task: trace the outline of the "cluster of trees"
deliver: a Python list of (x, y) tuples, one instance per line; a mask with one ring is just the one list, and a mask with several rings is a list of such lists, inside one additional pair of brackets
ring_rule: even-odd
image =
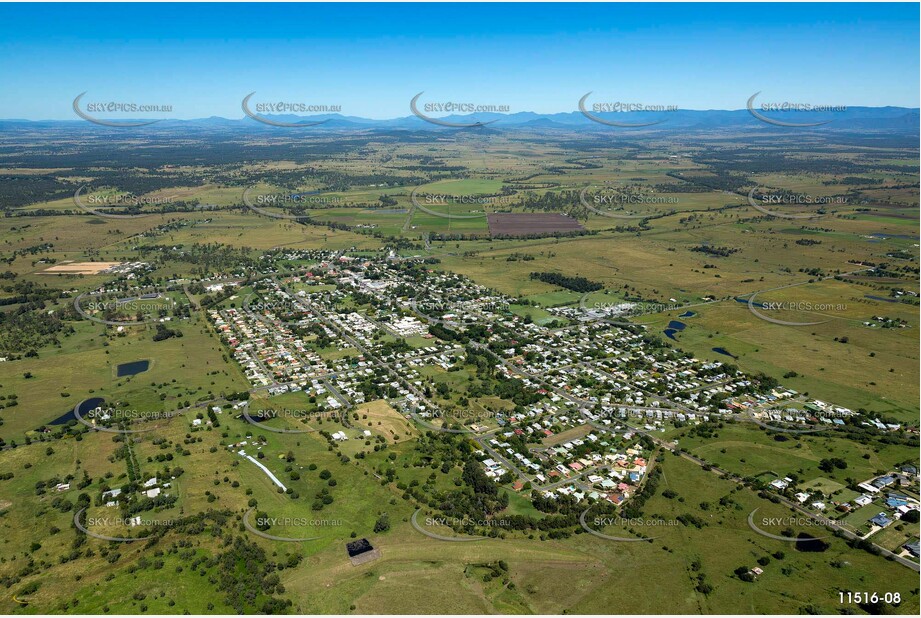
[(506, 261), (510, 262), (519, 261), (532, 261), (536, 259), (534, 255), (515, 252), (506, 257)]
[[(171, 245), (146, 244), (138, 246), (138, 251), (141, 257), (148, 261), (160, 260), (161, 262), (172, 261), (194, 265), (196, 273), (204, 276), (216, 273), (224, 274), (243, 271), (256, 271), (264, 265), (258, 258), (253, 249), (248, 247), (236, 247), (219, 243), (195, 243), (191, 245), (184, 245), (178, 250)], [(194, 288), (190, 287), (190, 291), (197, 293), (203, 292), (205, 288)]]
[(332, 340), (326, 330), (320, 322), (314, 322), (307, 325), (297, 325), (292, 328), (292, 332), (299, 337), (303, 338), (307, 338), (312, 335), (317, 337), (313, 342), (316, 347), (320, 349), (331, 346)]
[(546, 192), (542, 194), (538, 194), (529, 192), (524, 195), (520, 205), (525, 211), (558, 212), (567, 212), (576, 205), (580, 203), (578, 191), (561, 191), (559, 192)]
[(823, 186), (842, 185), (849, 185), (854, 186), (861, 185), (865, 186), (870, 185), (878, 185), (883, 184), (884, 180), (881, 178), (874, 178), (855, 176), (846, 176), (839, 179), (833, 179), (822, 181)]
[(548, 172), (555, 173), (565, 174), (567, 171), (580, 170), (601, 169), (603, 166), (597, 163), (591, 162), (587, 162), (578, 158), (570, 158), (563, 161), (573, 167), (555, 166), (548, 167)]
[(12, 360), (20, 358), (38, 356), (38, 350), (47, 345), (60, 345), (60, 338), (74, 333), (73, 327), (62, 320), (61, 316), (43, 311), (44, 303), (28, 303), (8, 312), (0, 312), (0, 354)]
[(162, 323), (158, 323), (156, 326), (156, 331), (153, 337), (153, 341), (161, 341), (175, 337), (179, 338), (183, 336), (182, 332), (177, 329), (170, 329)]
[(462, 520), (467, 519), (482, 520), (501, 511), (508, 506), (508, 494), (499, 492), (497, 484), (486, 476), (479, 462), (471, 457), (465, 461), (462, 476), (463, 488), (445, 493), (440, 500), (439, 509), (448, 516)]
[(727, 171), (722, 170), (718, 170), (711, 174), (693, 174), (685, 172), (668, 172), (666, 175), (676, 179), (690, 183), (716, 191), (727, 191), (739, 194), (745, 193), (747, 196), (747, 187), (750, 187), (751, 181), (746, 175), (738, 174), (733, 174)]
[(225, 602), (239, 614), (250, 613), (258, 613), (271, 614), (286, 613), (292, 602), (278, 598), (272, 595), (285, 593), (285, 588), (281, 583), (274, 562), (269, 560), (264, 551), (258, 545), (240, 537), (236, 537), (226, 550), (207, 562), (207, 566), (213, 568), (218, 578), (216, 589), (225, 594)]
[(399, 392), (395, 387), (391, 385), (389, 379), (385, 380), (385, 375), (370, 375), (362, 378), (361, 382), (357, 386), (358, 390), (364, 394), (366, 402), (384, 398), (394, 398), (399, 396)]
[(592, 281), (584, 277), (578, 276), (567, 276), (559, 273), (547, 272), (533, 272), (528, 276), (532, 279), (537, 280), (553, 285), (555, 285), (577, 292), (584, 293), (596, 291), (603, 289), (603, 284)]
[[(491, 240), (522, 239), (561, 238), (565, 238), (579, 236), (596, 235), (599, 230), (577, 229), (565, 231), (558, 230), (550, 231), (528, 232), (521, 232), (505, 234), (496, 233), (491, 235)], [(475, 239), (478, 237), (472, 234), (469, 239)], [(622, 231), (619, 227), (616, 231)]]
[(65, 198), (73, 194), (78, 185), (50, 175), (30, 174), (11, 174), (3, 176), (0, 180), (0, 210), (10, 212), (17, 208), (38, 202), (49, 201)]
[(821, 460), (818, 466), (820, 470), (829, 473), (836, 469), (845, 470), (848, 466), (847, 462), (841, 458), (827, 458)]
[(153, 498), (145, 497), (126, 503), (123, 510), (125, 515), (132, 515), (146, 511), (171, 507), (178, 500), (178, 496), (165, 494), (161, 494)]
[(727, 257), (741, 250), (737, 248), (725, 247), (720, 247), (705, 245), (698, 245), (691, 248), (691, 251), (703, 253), (709, 255), (720, 257)]
[(513, 402), (518, 406), (529, 406), (541, 400), (543, 396), (533, 390), (527, 388), (521, 380), (495, 373), (495, 362), (487, 351), (467, 346), (467, 363), (477, 368), (477, 375), (481, 378), (480, 382), (468, 384), (467, 392), (468, 398), (474, 398), (492, 395)]

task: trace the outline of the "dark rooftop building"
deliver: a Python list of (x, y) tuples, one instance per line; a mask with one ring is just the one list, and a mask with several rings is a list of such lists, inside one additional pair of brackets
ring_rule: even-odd
[(346, 547), (349, 557), (355, 557), (367, 552), (372, 551), (374, 548), (367, 539), (363, 538), (357, 541), (347, 542)]
[(346, 547), (350, 561), (353, 566), (358, 566), (377, 559), (381, 557), (381, 551), (373, 547), (367, 539), (363, 538), (358, 540), (346, 543)]

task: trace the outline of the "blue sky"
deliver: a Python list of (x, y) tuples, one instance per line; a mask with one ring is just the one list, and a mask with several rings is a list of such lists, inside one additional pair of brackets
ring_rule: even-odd
[(743, 109), (749, 95), (762, 90), (762, 100), (876, 106), (919, 106), (919, 6), (915, 4), (839, 4), (301, 4), (60, 4), (52, 5), (0, 4), (0, 76), (6, 96), (0, 98), (0, 118), (75, 119), (70, 102), (85, 90), (87, 100), (172, 105), (174, 118), (241, 117), (240, 99), (256, 90), (255, 100), (341, 105), (343, 114), (377, 118), (407, 116), (410, 97), (424, 90), (426, 100), (508, 105), (512, 111), (573, 112), (581, 95), (594, 90), (592, 101), (620, 101), (681, 106), (686, 109)]

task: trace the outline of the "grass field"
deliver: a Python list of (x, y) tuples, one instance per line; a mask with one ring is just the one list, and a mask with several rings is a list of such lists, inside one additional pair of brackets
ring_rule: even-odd
[(359, 415), (360, 419), (357, 424), (362, 427), (366, 426), (373, 433), (383, 435), (391, 444), (411, 439), (418, 431), (400, 413), (395, 410), (384, 400), (378, 400), (356, 406), (354, 413)]
[[(101, 397), (109, 402), (122, 401), (126, 409), (136, 409), (146, 412), (175, 410), (202, 400), (217, 398), (223, 393), (247, 388), (247, 383), (238, 366), (223, 359), (223, 347), (211, 334), (202, 316), (197, 316), (190, 321), (172, 323), (184, 336), (157, 342), (152, 341), (153, 326), (127, 327), (124, 336), (116, 336), (112, 328), (87, 321), (73, 323), (78, 332), (59, 349), (49, 348), (41, 352), (38, 358), (25, 359), (16, 363), (0, 363), (0, 385), (18, 395), (25, 404), (4, 411), (0, 437), (21, 439), (24, 434), (65, 414), (84, 398)], [(116, 365), (149, 358), (151, 364), (148, 370), (135, 376), (116, 378)]]
[[(779, 442), (776, 432), (767, 431), (749, 423), (727, 424), (711, 438), (681, 435), (679, 439), (682, 447), (712, 463), (742, 476), (755, 476), (764, 472), (774, 472), (779, 478), (794, 473), (807, 484), (821, 478), (818, 487), (840, 489), (848, 478), (863, 480), (871, 477), (879, 470), (890, 470), (897, 464), (911, 458), (913, 448), (902, 446), (866, 446), (838, 438), (805, 435)], [(820, 460), (840, 456), (847, 462), (848, 468), (829, 473), (818, 469)]]

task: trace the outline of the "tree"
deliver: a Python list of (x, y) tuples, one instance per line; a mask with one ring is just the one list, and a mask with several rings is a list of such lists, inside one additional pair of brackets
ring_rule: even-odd
[(384, 513), (379, 516), (374, 525), (373, 530), (376, 533), (387, 532), (390, 528), (390, 523), (388, 513)]

